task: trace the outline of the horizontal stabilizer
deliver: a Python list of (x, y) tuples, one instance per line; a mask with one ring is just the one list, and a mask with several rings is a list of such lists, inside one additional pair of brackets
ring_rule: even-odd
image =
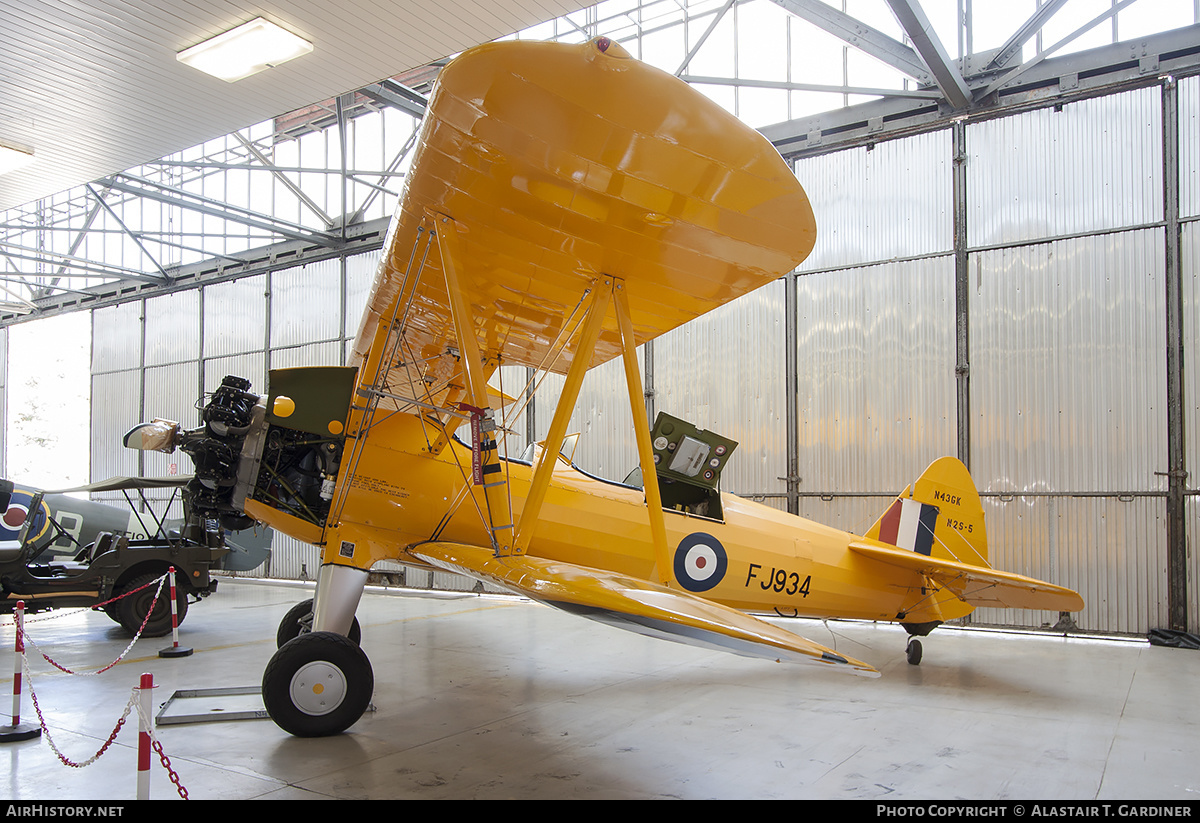
[(496, 557), (490, 549), (459, 543), (423, 543), (409, 550), (413, 556), (431, 565), (486, 581), (551, 606), (644, 635), (752, 657), (825, 666), (834, 670), (876, 678), (880, 673), (872, 667), (761, 620), (694, 595), (649, 582), (578, 565), (528, 556)]
[(978, 607), (1003, 607), (1075, 612), (1083, 609), (1084, 603), (1079, 594), (1070, 589), (1020, 575), (929, 556), (888, 546), (864, 542), (854, 542), (849, 545), (850, 550), (878, 561), (925, 576), (966, 603)]

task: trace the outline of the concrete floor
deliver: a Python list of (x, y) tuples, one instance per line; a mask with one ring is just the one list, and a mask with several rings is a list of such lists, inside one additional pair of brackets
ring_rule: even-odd
[[(191, 799), (528, 798), (1169, 799), (1200, 799), (1200, 652), (1150, 647), (1146, 642), (1085, 640), (940, 628), (926, 640), (922, 665), (906, 665), (903, 630), (884, 625), (783, 620), (791, 629), (880, 667), (883, 677), (870, 679), (704, 651), (622, 632), (522, 600), (464, 595), (444, 597), (369, 590), (359, 610), (364, 646), (375, 668), (375, 708), (344, 735), (321, 739), (293, 739), (266, 718), (158, 726), (155, 733)], [(195, 649), (189, 658), (158, 658), (169, 639), (141, 640), (120, 665), (97, 677), (72, 677), (31, 656), (32, 683), (56, 746), (71, 760), (86, 760), (107, 740), (143, 671), (155, 674), (157, 708), (178, 690), (258, 686), (282, 614), (310, 592), (298, 586), (223, 580), (217, 596), (193, 606), (181, 630), (181, 645)], [(0, 796), (15, 800), (134, 800), (136, 714), (106, 754), (84, 770), (63, 766), (44, 739), (0, 744)], [(70, 669), (91, 670), (111, 662), (129, 643), (116, 624), (96, 613), (75, 612), (30, 618), (28, 632), (44, 651)], [(4, 721), (7, 725), (14, 655), (11, 619), (0, 632)], [(244, 710), (244, 698), (193, 709), (191, 701), (172, 701), (171, 715)], [(151, 793), (154, 800), (179, 797), (155, 756)], [(27, 691), (21, 719), (38, 722)]]

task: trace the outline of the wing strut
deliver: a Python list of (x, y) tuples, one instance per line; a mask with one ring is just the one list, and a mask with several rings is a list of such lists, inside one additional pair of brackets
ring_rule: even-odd
[(507, 552), (512, 536), (513, 519), (506, 479), (503, 475), (493, 428), (486, 430), (481, 425), (489, 408), (487, 380), (483, 372), (483, 361), (470, 308), (461, 291), (458, 274), (460, 240), (455, 222), (446, 216), (438, 216), (435, 230), (456, 337), (460, 346), (460, 359), (471, 404), (463, 409), (472, 413), (472, 435), (478, 457), (482, 464), (475, 482), (482, 486), (487, 512), (487, 525), (493, 551), (498, 554)]
[[(403, 330), (432, 239), (431, 235), (426, 235), (424, 253), (418, 265), (414, 268), (425, 227), (420, 225), (417, 231), (401, 284), (387, 321), (377, 326), (370, 356), (360, 372), (359, 384), (352, 410), (348, 438), (354, 441), (343, 473), (347, 478), (355, 475), (381, 399), (388, 395), (383, 391), (393, 365), (397, 348), (401, 345)], [(339, 521), (349, 493), (350, 482), (341, 482), (338, 487), (327, 522), (335, 523)], [(394, 328), (396, 332), (396, 342), (389, 348), (387, 344), (388, 337)], [(409, 294), (405, 303), (405, 291)], [(366, 406), (358, 406), (360, 400)], [(413, 285), (409, 290), (410, 277)]]
[(611, 296), (612, 278), (594, 281), (590, 291), (590, 304), (586, 310), (580, 337), (559, 398), (547, 437), (535, 468), (528, 496), (524, 505), (514, 541), (513, 554), (525, 555), (533, 535), (565, 433), (603, 324)]
[(565, 433), (610, 302), (614, 305), (620, 339), (622, 357), (644, 486), (654, 548), (655, 567), (653, 575), (663, 586), (669, 584), (671, 567), (667, 545), (665, 523), (650, 439), (650, 428), (645, 408), (643, 389), (636, 359), (636, 343), (625, 280), (607, 277), (593, 283), (579, 339), (554, 415), (551, 426), (536, 465), (528, 497), (523, 508), (514, 545), (514, 554), (525, 554), (533, 535)]
[(615, 307), (621, 340), (622, 355), (643, 481), (643, 486), (647, 504), (656, 562), (651, 574), (660, 584), (669, 585), (671, 565), (668, 552), (662, 502), (655, 469), (643, 388), (635, 356), (636, 345), (630, 313), (628, 296), (623, 279), (614, 282)]

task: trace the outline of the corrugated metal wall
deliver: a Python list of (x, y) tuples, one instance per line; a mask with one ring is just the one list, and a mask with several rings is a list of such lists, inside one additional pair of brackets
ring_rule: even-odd
[(797, 283), (797, 321), (800, 469), (803, 490), (810, 492), (898, 492), (935, 458), (955, 452), (954, 307), (953, 258), (941, 256), (898, 263), (886, 263), (802, 276)]
[[(1155, 87), (969, 125), (965, 128), (967, 196), (971, 468), (984, 498), (994, 565), (1076, 587), (1089, 605), (1077, 619), (1084, 629), (1138, 633), (1167, 624), (1166, 465), (1166, 301), (1161, 90)], [(798, 284), (798, 354), (802, 490), (801, 514), (860, 532), (872, 523), (886, 500), (863, 494), (901, 490), (932, 458), (957, 452), (955, 397), (955, 301), (949, 132), (799, 161), (797, 169), (821, 221), (840, 220), (834, 239), (821, 239)], [(1197, 215), (1197, 81), (1181, 83), (1181, 214)], [(1196, 222), (1183, 226), (1186, 353), (1197, 351)], [(980, 609), (973, 621), (1036, 626), (1055, 622), (1057, 615)], [(1196, 362), (1187, 359), (1188, 465), (1197, 465)], [(875, 228), (887, 214), (910, 215), (885, 233)], [(1189, 600), (1192, 626), (1197, 615), (1194, 557)], [(941, 223), (941, 231), (920, 231), (916, 214)], [(1189, 528), (1195, 535), (1197, 506), (1190, 500)]]
[[(1185, 224), (1181, 231), (1181, 262), (1183, 294), (1184, 346), (1184, 407), (1186, 464), (1188, 468), (1188, 487), (1194, 489), (1200, 486), (1200, 421), (1200, 222), (1194, 221)], [(1193, 494), (1187, 498), (1186, 527), (1189, 543), (1188, 625), (1194, 633), (1200, 625), (1200, 554), (1197, 550), (1200, 538), (1200, 495)], [(1198, 215), (1194, 201), (1187, 216), (1194, 218)], [(1191, 177), (1194, 187), (1197, 174), (1193, 171)], [(1195, 144), (1197, 136), (1194, 131), (1190, 138)], [(1193, 128), (1197, 125), (1194, 118), (1190, 121)]]
[[(618, 357), (590, 371), (585, 378), (566, 434), (579, 433), (579, 438), (573, 456), (575, 464), (594, 475), (621, 481), (637, 463), (636, 445), (633, 441), (632, 415), (630, 410), (622, 360)], [(547, 374), (541, 382), (534, 404), (536, 440), (543, 440), (548, 434), (564, 381), (563, 375)], [(504, 391), (511, 396), (525, 385), (525, 381), (514, 381), (513, 390), (509, 386), (506, 371)]]
[[(968, 229), (970, 254), (971, 459), (976, 482), (988, 498), (990, 554), (996, 566), (1059, 582), (1079, 589), (1088, 606), (1076, 619), (1084, 629), (1139, 633), (1167, 623), (1165, 503), (1166, 439), (1165, 235), (1161, 227), (1138, 229), (1163, 220), (1162, 108), (1159, 88), (1149, 88), (1021, 114), (968, 127)], [(973, 620), (1028, 625), (1055, 622), (1056, 615), (979, 610)]]
[[(1141, 633), (1166, 621), (1165, 468), (1165, 289), (1161, 91), (1154, 87), (964, 126), (970, 341), (970, 459), (985, 504), (995, 565), (1077, 587), (1089, 603), (1078, 622), (1085, 629)], [(819, 219), (818, 245), (796, 281), (796, 316), (788, 318), (783, 280), (656, 340), (649, 352), (653, 407), (740, 441), (723, 488), (787, 508), (787, 327), (795, 323), (799, 513), (859, 533), (873, 522), (888, 500), (938, 456), (958, 453), (953, 136), (944, 130), (806, 159), (796, 165)], [(118, 439), (133, 421), (161, 414), (195, 426), (194, 402), (228, 373), (243, 374), (262, 387), (269, 366), (341, 363), (374, 274), (376, 255), (360, 255), (93, 312), (93, 478), (119, 473), (167, 473), (174, 458), (123, 451)], [(1187, 460), (1192, 467), (1200, 460), (1200, 383), (1197, 360), (1200, 241), (1199, 137), (1200, 85), (1191, 77), (1180, 84), (1181, 231), (1185, 297)], [(569, 429), (582, 433), (575, 460), (586, 471), (619, 480), (637, 463), (620, 360), (589, 373)], [(315, 576), (317, 551), (279, 536), (269, 574), (279, 577)], [(532, 405), (535, 437), (545, 437), (562, 380), (551, 374)], [(976, 621), (1040, 626), (1058, 616), (982, 610)], [(526, 369), (507, 366), (493, 382), (514, 398), (524, 394)], [(509, 420), (508, 451), (517, 455), (527, 442), (525, 414)], [(1196, 627), (1200, 610), (1193, 555), (1188, 618)], [(1200, 506), (1192, 495), (1187, 513), (1190, 535), (1200, 528)], [(468, 586), (425, 576), (416, 585)]]
[[(739, 442), (721, 481), (722, 489), (746, 496), (784, 493), (787, 470), (787, 448), (785, 378), (784, 290), (782, 280), (747, 295), (654, 341), (655, 403), (657, 409)], [(635, 452), (629, 466), (637, 465)]]
[(8, 397), (8, 328), (0, 330), (0, 477), (8, 477), (7, 447)]
[[(982, 492), (1032, 495), (1012, 504), (997, 501), (989, 526), (992, 562), (998, 567), (1058, 581), (1078, 589), (1089, 605), (1079, 620), (1087, 628), (1138, 632), (1164, 623), (1166, 603), (1161, 586), (1139, 587), (1137, 603), (1127, 602), (1117, 567), (1133, 558), (1165, 571), (1165, 480), (1154, 473), (1166, 471), (1164, 250), (1162, 230), (1144, 230), (984, 252), (972, 256), (971, 354), (972, 470)], [(980, 612), (979, 620), (998, 621), (1002, 616)], [(1026, 624), (1046, 618), (1026, 613)]]
[[(1181, 219), (1188, 221), (1181, 226), (1181, 263), (1183, 294), (1185, 454), (1189, 475), (1188, 486), (1193, 489), (1200, 487), (1200, 411), (1200, 221), (1200, 143), (1200, 77), (1190, 77), (1179, 81), (1180, 205), (1179, 210)], [(1192, 495), (1187, 498), (1186, 526), (1189, 542), (1188, 625), (1194, 633), (1200, 626), (1200, 553), (1197, 548), (1200, 537), (1200, 496)]]
[(818, 243), (797, 279), (796, 335), (799, 515), (862, 534), (896, 494), (935, 458), (956, 452), (952, 148), (949, 129), (936, 132), (796, 161), (796, 172), (808, 193), (818, 220)]
[(969, 244), (972, 248), (1139, 225), (1162, 219), (1162, 120), (1158, 88), (1147, 88), (969, 125), (968, 130), (968, 210)]
[(800, 269), (807, 272), (950, 251), (953, 243), (950, 131), (943, 130), (899, 140), (882, 142), (871, 148), (860, 147), (798, 161), (795, 169), (812, 202), (818, 225), (818, 238), (813, 252)]

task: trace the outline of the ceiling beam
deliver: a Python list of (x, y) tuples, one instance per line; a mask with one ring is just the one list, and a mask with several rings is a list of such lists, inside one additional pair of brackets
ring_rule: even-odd
[(677, 77), (681, 76), (696, 54), (706, 41), (726, 14), (737, 0), (727, 0), (722, 8), (718, 10), (714, 18), (699, 38), (686, 55), (678, 68), (674, 73)]
[(26, 321), (34, 317), (46, 317), (78, 310), (105, 307), (137, 299), (148, 298), (277, 270), (344, 256), (376, 252), (382, 248), (390, 222), (387, 217), (348, 227), (347, 242), (335, 249), (306, 240), (289, 240), (235, 254), (221, 259), (209, 259), (171, 269), (172, 281), (167, 285), (145, 276), (136, 279), (126, 277), (76, 290), (59, 288), (57, 293), (34, 299), (35, 312), (0, 305), (0, 328)]
[(143, 178), (125, 174), (120, 174), (101, 181), (103, 185), (130, 195), (152, 199), (159, 202), (260, 229), (291, 239), (313, 242), (332, 248), (339, 246), (339, 241), (325, 232), (318, 232), (302, 226), (261, 214)]
[(692, 84), (763, 88), (840, 94), (849, 94), (875, 96), (885, 96), (910, 99), (941, 100), (943, 96), (939, 90), (909, 90), (851, 86), (841, 86), (781, 81), (758, 80), (743, 78), (728, 78), (692, 75), (682, 75), (680, 79)]
[[(167, 278), (152, 275), (136, 270), (101, 263), (69, 254), (27, 247), (0, 240), (0, 255), (11, 260), (21, 260), (38, 263), (59, 266), (59, 271), (53, 275), (53, 280), (77, 277), (94, 277), (124, 279), (156, 284), (164, 284), (168, 282)], [(30, 282), (30, 288), (55, 288), (54, 281), (50, 285)], [(25, 277), (46, 275), (26, 275), (14, 266), (14, 274), (20, 274)]]
[(835, 9), (819, 0), (772, 0), (777, 4), (792, 14), (807, 21), (892, 67), (923, 85), (932, 85), (935, 79), (926, 65), (914, 50), (853, 17)]
[(102, 194), (90, 183), (85, 187), (96, 201), (116, 224), (132, 241), (142, 253), (159, 272), (163, 282), (168, 282), (170, 278), (165, 270), (158, 261), (149, 251), (142, 242), (141, 238), (128, 227), (120, 217), (104, 199)]
[(1023, 24), (1016, 31), (988, 62), (984, 67), (984, 71), (1006, 66), (1016, 54), (1049, 20), (1068, 0), (1051, 0), (1042, 6)]
[(388, 166), (387, 170), (379, 176), (377, 183), (371, 183), (351, 174), (351, 178), (361, 184), (369, 186), (372, 190), (362, 202), (356, 212), (347, 219), (346, 223), (350, 225), (358, 223), (362, 220), (364, 215), (381, 193), (392, 193), (383, 186), (389, 182), (391, 176), (403, 174), (397, 170), (414, 146), (415, 146), (421, 130), (418, 125), (414, 130)]
[(361, 88), (359, 92), (378, 103), (395, 108), (419, 120), (423, 119), (428, 103), (427, 97), (393, 79), (387, 79), (378, 83)]
[(985, 89), (978, 94), (981, 99), (1016, 81), (1016, 79), (1049, 57), (1056, 51), (1073, 41), (1137, 0), (1122, 0), (1098, 15), (1035, 57), (1010, 70), (994, 81)]
[(952, 108), (958, 110), (967, 108), (972, 101), (971, 93), (964, 79), (950, 58), (920, 5), (913, 0), (887, 0), (889, 6), (911, 40), (920, 56), (933, 75), (936, 84)]
[(239, 132), (235, 132), (234, 136), (264, 168), (269, 169), (277, 180), (314, 214), (324, 222), (326, 226), (331, 226), (334, 222), (308, 195), (303, 192), (297, 184), (283, 174), (279, 169), (275, 168), (271, 160), (265, 155), (249, 140)]
[[(987, 87), (994, 74), (968, 80), (977, 101), (968, 113), (971, 119), (993, 117), (1135, 87), (1160, 83), (1160, 77), (1169, 74), (1179, 77), (1200, 74), (1200, 23), (1137, 39), (1134, 43), (1117, 43), (1082, 52), (1041, 61), (985, 98), (979, 91)], [(964, 115), (941, 110), (936, 102), (890, 97), (759, 128), (785, 157), (806, 156), (948, 126), (951, 121)]]

